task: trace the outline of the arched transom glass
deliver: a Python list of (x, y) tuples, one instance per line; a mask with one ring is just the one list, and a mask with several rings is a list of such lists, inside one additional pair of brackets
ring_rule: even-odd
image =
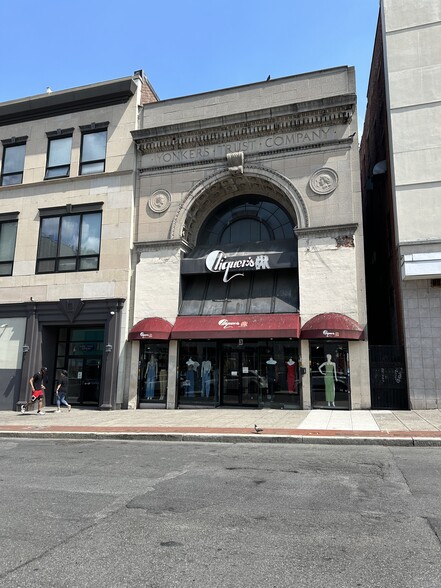
[(293, 223), (289, 215), (279, 204), (258, 196), (247, 196), (239, 199), (235, 199), (233, 204), (230, 200), (218, 207), (210, 216), (203, 225), (199, 233), (197, 241), (197, 245), (218, 245), (237, 244), (264, 241), (270, 241), (293, 238)]

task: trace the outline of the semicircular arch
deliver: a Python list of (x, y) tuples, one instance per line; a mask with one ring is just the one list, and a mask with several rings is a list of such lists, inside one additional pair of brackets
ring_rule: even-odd
[(307, 228), (309, 224), (309, 218), (306, 205), (302, 197), (291, 181), (283, 175), (268, 168), (246, 165), (244, 169), (244, 174), (233, 175), (227, 170), (218, 171), (197, 183), (188, 193), (175, 215), (170, 232), (170, 239), (185, 238), (190, 244), (195, 245), (198, 232), (208, 213), (212, 211), (214, 206), (218, 206), (227, 200), (247, 194), (253, 194), (272, 199), (280, 204), (292, 215), (297, 228)]

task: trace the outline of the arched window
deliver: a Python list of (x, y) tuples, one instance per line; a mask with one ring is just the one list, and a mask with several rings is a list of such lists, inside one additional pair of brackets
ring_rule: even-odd
[[(279, 313), (298, 312), (299, 300), (297, 257), (297, 240), (294, 230), (295, 224), (286, 210), (270, 199), (255, 195), (249, 195), (229, 200), (215, 209), (204, 222), (198, 234), (196, 247), (183, 259), (181, 268), (183, 297), (180, 311), (180, 315), (224, 315)], [(232, 270), (226, 277), (223, 271), (207, 267), (207, 257), (212, 251), (217, 256), (221, 253), (224, 258), (232, 261), (239, 260), (241, 270)], [(241, 264), (244, 259), (257, 261), (250, 266)]]
[(264, 241), (269, 241), (294, 238), (293, 228), (294, 224), (286, 211), (276, 203), (258, 196), (247, 196), (223, 204), (214, 211), (205, 222), (199, 233), (197, 243), (199, 245), (216, 245), (241, 244)]

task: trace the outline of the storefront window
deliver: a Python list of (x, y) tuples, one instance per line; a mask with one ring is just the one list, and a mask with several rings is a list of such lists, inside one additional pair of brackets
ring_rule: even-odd
[(139, 367), (138, 380), (138, 394), (140, 407), (153, 403), (165, 403), (167, 397), (168, 375), (168, 343), (155, 343), (143, 341), (141, 343)]
[(260, 355), (260, 368), (266, 379), (267, 383), (267, 390), (263, 393), (261, 404), (264, 406), (271, 406), (277, 408), (300, 408), (301, 402), (301, 382), (299, 364), (298, 344), (294, 341), (266, 341), (264, 347)]
[(217, 361), (217, 347), (215, 342), (206, 342), (182, 341), (180, 347), (180, 355), (178, 385), (179, 404), (192, 404), (213, 405), (218, 404), (219, 382), (219, 369)]
[(289, 340), (271, 341), (253, 341), (240, 339), (229, 342), (210, 342), (184, 341), (180, 342), (179, 404), (261, 407), (265, 406), (279, 408), (300, 408), (302, 390), (299, 367), (298, 342)]
[(348, 346), (347, 342), (325, 341), (318, 341), (310, 343), (310, 362), (311, 394), (312, 404), (313, 408), (333, 408), (350, 409), (350, 372)]

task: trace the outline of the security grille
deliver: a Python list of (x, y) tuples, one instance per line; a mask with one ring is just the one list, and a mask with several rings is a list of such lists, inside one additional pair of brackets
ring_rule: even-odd
[(404, 348), (401, 346), (385, 346), (370, 346), (369, 350), (370, 360), (370, 372), (371, 398), (372, 408), (377, 409), (401, 409), (405, 410), (409, 408), (408, 400), (406, 370), (404, 355)]

